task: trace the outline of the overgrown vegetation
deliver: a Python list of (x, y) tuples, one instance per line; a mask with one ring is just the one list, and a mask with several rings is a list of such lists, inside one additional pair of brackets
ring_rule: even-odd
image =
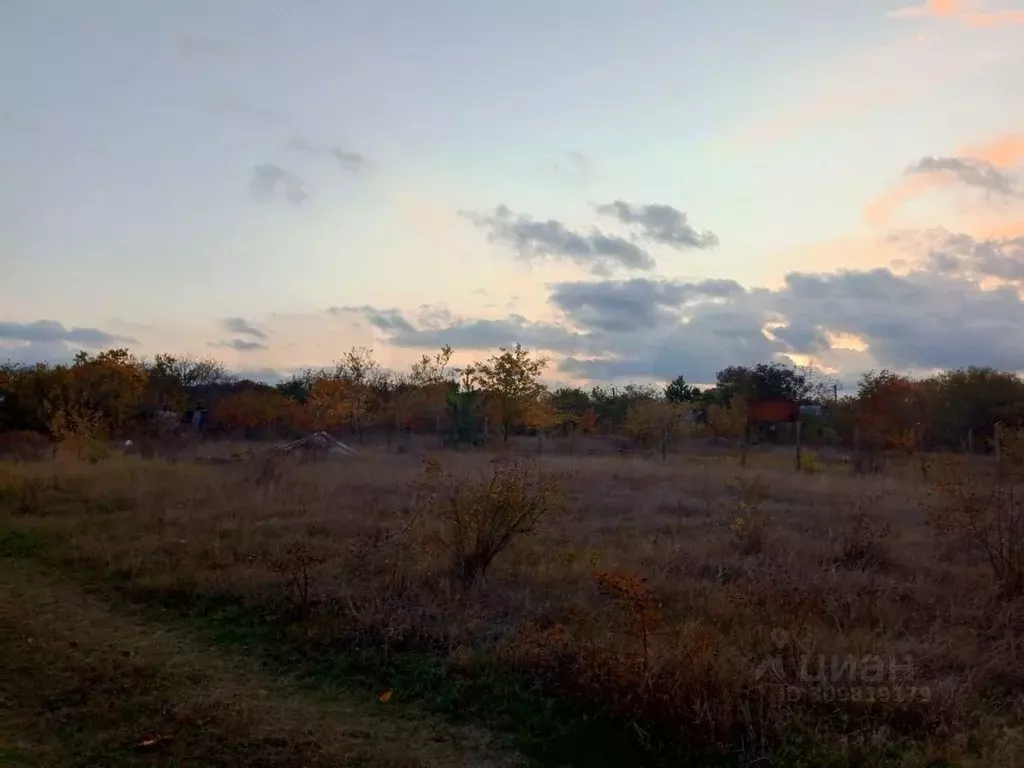
[[(214, 361), (137, 360), (123, 350), (79, 356), (71, 366), (4, 367), (0, 375), (0, 555), (94, 582), (135, 603), (166, 609), (265, 650), (277, 662), (338, 671), (445, 714), (511, 731), (531, 760), (557, 752), (557, 764), (680, 764), (870, 766), (1007, 765), (1023, 759), (1020, 645), (1024, 628), (1024, 436), (1019, 423), (1024, 386), (1016, 376), (974, 368), (916, 381), (885, 371), (866, 374), (854, 396), (830, 399), (826, 379), (779, 365), (727, 368), (703, 391), (678, 378), (660, 392), (646, 386), (550, 390), (539, 383), (546, 362), (519, 346), (457, 368), (450, 347), (423, 357), (405, 377), (382, 370), (368, 350), (352, 350), (331, 370), (304, 373), (276, 388), (231, 380)], [(364, 442), (359, 455), (328, 463), (259, 452), (254, 441), (201, 463), (181, 460), (183, 439), (214, 452), (212, 437), (267, 437), (315, 429), (343, 433)], [(750, 458), (751, 443), (795, 443), (797, 425), (762, 418), (767, 404), (787, 414), (808, 403), (819, 407), (798, 426), (815, 450)], [(394, 439), (420, 431), (441, 436), (433, 443), (393, 450)], [(723, 447), (717, 454), (687, 453), (704, 438)], [(849, 461), (823, 458), (835, 446), (854, 450)], [(628, 448), (589, 455), (622, 436)], [(189, 413), (206, 411), (209, 421), (196, 429)]]
[(93, 463), (73, 457), (4, 466), (0, 496), (0, 553), (108, 584), (131, 599), (196, 616), (229, 616), (223, 631), (238, 633), (241, 619), (260, 627), (282, 662), (343, 665), (392, 695), (519, 733), (520, 747), (537, 756), (556, 743), (564, 765), (577, 747), (595, 765), (590, 722), (637, 764), (745, 764), (785, 765), (1006, 765), (1024, 756), (1018, 734), (1021, 670), (1014, 648), (1024, 623), (1017, 591), (1020, 539), (1010, 490), (1018, 460), (1007, 432), (1000, 463), (940, 473), (933, 488), (918, 478), (858, 478), (831, 468), (812, 474), (741, 467), (733, 460), (671, 457), (666, 461), (547, 457), (541, 465), (471, 453), (426, 456), (367, 453), (338, 465), (279, 462), (272, 480), (257, 486), (247, 465), (166, 464), (122, 455)]

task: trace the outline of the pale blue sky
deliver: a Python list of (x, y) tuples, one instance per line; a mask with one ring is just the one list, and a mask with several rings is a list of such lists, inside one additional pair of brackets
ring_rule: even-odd
[[(162, 350), (218, 355), (240, 371), (326, 363), (353, 344), (372, 344), (386, 361), (398, 365), (420, 353), (414, 336), (399, 340), (367, 310), (325, 313), (329, 307), (398, 308), (419, 332), (483, 320), (556, 323), (564, 330), (592, 331), (548, 297), (554, 282), (593, 281), (735, 279), (748, 289), (767, 286), (778, 301), (757, 311), (789, 316), (777, 299), (787, 271), (827, 272), (890, 265), (897, 231), (904, 254), (924, 254), (912, 233), (939, 227), (984, 240), (1024, 235), (1021, 198), (964, 184), (949, 191), (950, 172), (907, 177), (903, 171), (927, 154), (953, 158), (1024, 129), (1024, 23), (996, 3), (963, 3), (959, 15), (938, 16), (923, 8), (889, 17), (901, 4), (884, 0), (501, 1), (275, 2), (268, 0), (0, 0), (0, 66), (9, 76), (0, 81), (0, 342), (17, 358), (58, 357), (80, 347), (80, 339), (28, 325), (41, 320), (127, 337), (139, 355)], [(593, 209), (613, 201), (672, 206), (720, 239), (717, 248), (680, 250), (653, 243), (654, 270), (597, 275), (570, 259), (528, 263), (461, 212), (484, 215), (501, 205), (533, 219), (628, 236), (626, 229)], [(862, 351), (855, 362), (843, 348), (761, 347), (737, 346), (738, 355), (785, 354), (847, 370), (880, 361)], [(290, 203), (279, 186), (268, 200), (250, 190), (256, 167), (270, 165), (300, 180), (308, 201)], [(648, 325), (634, 329), (640, 340), (664, 332), (649, 375), (657, 378), (685, 329)], [(267, 335), (248, 351), (209, 346), (234, 339), (222, 322), (245, 317)], [(865, 205), (915, 182), (929, 187), (880, 219), (865, 220)], [(892, 342), (853, 325), (832, 326), (828, 314), (805, 323), (833, 335), (854, 334), (869, 351)], [(586, 357), (621, 358), (630, 343), (588, 338)], [(970, 155), (1013, 176), (1022, 160), (1011, 153), (986, 160)], [(711, 361), (680, 353), (680, 366), (699, 379)], [(366, 159), (357, 171), (338, 162), (330, 146)], [(451, 312), (415, 322), (422, 303)], [(988, 288), (985, 270), (957, 277)], [(642, 377), (645, 358), (625, 367)], [(553, 353), (584, 354), (552, 342)]]

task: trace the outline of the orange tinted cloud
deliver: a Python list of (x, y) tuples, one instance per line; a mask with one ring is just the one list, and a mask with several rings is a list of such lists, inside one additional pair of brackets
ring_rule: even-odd
[[(905, 177), (897, 187), (878, 196), (865, 206), (864, 217), (868, 223), (878, 226), (885, 226), (896, 211), (906, 203), (932, 190), (956, 185), (956, 177), (941, 171), (930, 173), (918, 173)], [(1001, 169), (1024, 165), (1024, 132), (997, 136), (979, 144), (961, 147), (955, 153), (956, 157), (979, 160)]]
[(955, 16), (964, 10), (959, 0), (928, 0), (927, 8), (933, 15), (941, 17)]
[(971, 11), (963, 0), (928, 0), (924, 4), (904, 7), (888, 13), (889, 18), (906, 19), (924, 19), (929, 18), (958, 19), (975, 28), (988, 28), (1019, 24), (1024, 24), (1024, 10)]
[(1024, 165), (1024, 132), (1013, 134), (1007, 134), (996, 137), (981, 144), (962, 148), (956, 153), (961, 156), (971, 157), (988, 162), (1000, 168), (1007, 168), (1019, 165)]

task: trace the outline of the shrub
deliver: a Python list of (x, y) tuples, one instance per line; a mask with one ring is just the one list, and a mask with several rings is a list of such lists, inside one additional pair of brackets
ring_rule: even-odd
[(767, 492), (763, 484), (756, 479), (736, 478), (727, 485), (732, 495), (733, 516), (728, 529), (739, 552), (744, 555), (758, 554), (765, 550), (769, 537), (769, 519), (761, 508)]
[(0, 432), (0, 458), (11, 459), (25, 461), (44, 459), (49, 455), (52, 449), (51, 441), (44, 435), (33, 431), (12, 431), (10, 432)]
[(981, 552), (988, 561), (999, 593), (1004, 597), (1014, 597), (1024, 594), (1024, 475), (1024, 430), (1016, 430), (1001, 441), (1002, 460), (992, 473), (973, 466), (962, 457), (951, 455), (943, 458), (944, 466), (934, 487), (940, 502), (930, 511), (928, 521), (937, 540), (954, 549), (971, 549)]
[(447, 474), (436, 460), (429, 460), (421, 490), (424, 494), (421, 501), (424, 518), (441, 524), (440, 540), (449, 557), (452, 579), (466, 589), (484, 575), (495, 558), (517, 539), (533, 532), (544, 517), (563, 508), (564, 500), (557, 478), (547, 476), (518, 460), (503, 461), (493, 465), (491, 479), (479, 481), (459, 479)]
[(884, 565), (888, 560), (888, 553), (886, 543), (892, 527), (887, 523), (876, 523), (862, 511), (854, 519), (850, 525), (833, 537), (833, 545), (836, 551), (835, 558), (839, 564), (849, 567), (869, 568)]

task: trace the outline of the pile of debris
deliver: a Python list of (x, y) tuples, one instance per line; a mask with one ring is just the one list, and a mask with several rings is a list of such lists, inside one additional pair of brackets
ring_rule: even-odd
[(357, 451), (322, 430), (299, 439), (276, 447), (273, 451), (289, 454), (299, 452), (309, 455), (338, 455), (353, 456), (357, 455)]

